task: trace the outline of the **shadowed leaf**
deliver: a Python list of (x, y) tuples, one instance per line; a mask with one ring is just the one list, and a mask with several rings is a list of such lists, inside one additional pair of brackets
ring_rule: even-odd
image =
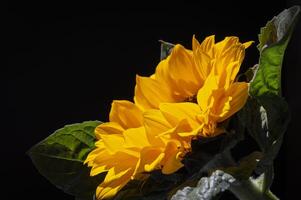
[(90, 169), (86, 166), (83, 163), (87, 155), (94, 147), (95, 138), (94, 135), (94, 128), (101, 123), (98, 121), (89, 121), (76, 124), (68, 125), (63, 128), (56, 131), (51, 135), (30, 149), (28, 153), (39, 172), (53, 184), (67, 193), (76, 196), (77, 199), (87, 200), (92, 199), (96, 188), (102, 180), (102, 175), (94, 177), (89, 177)]

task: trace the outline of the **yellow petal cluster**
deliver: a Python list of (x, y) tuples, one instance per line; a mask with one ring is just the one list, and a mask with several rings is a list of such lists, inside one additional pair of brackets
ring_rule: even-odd
[(209, 36), (200, 44), (193, 36), (192, 45), (192, 50), (185, 49), (182, 45), (175, 45), (170, 55), (159, 63), (154, 74), (149, 77), (136, 76), (134, 103), (123, 100), (113, 101), (109, 117), (109, 122), (101, 124), (96, 128), (95, 133), (97, 139), (96, 147), (88, 156), (85, 162), (91, 167), (91, 176), (106, 172), (105, 180), (97, 187), (96, 195), (97, 199), (106, 199), (112, 197), (132, 179), (143, 179), (147, 177), (147, 172), (159, 169), (165, 174), (173, 173), (183, 166), (181, 161), (184, 155), (191, 150), (191, 140), (201, 137), (212, 137), (225, 132), (220, 124), (242, 108), (248, 97), (248, 83), (234, 81), (245, 55), (245, 50), (253, 42), (240, 43), (238, 37), (227, 37), (222, 41), (215, 43), (214, 36)]

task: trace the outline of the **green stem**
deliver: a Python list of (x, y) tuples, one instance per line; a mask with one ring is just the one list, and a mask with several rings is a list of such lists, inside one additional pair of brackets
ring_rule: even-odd
[(278, 198), (269, 191), (264, 193), (262, 193), (260, 188), (258, 187), (249, 179), (250, 180), (242, 181), (237, 181), (233, 184), (231, 185), (229, 189), (238, 199), (243, 200), (255, 200), (253, 199), (260, 200), (279, 200)]

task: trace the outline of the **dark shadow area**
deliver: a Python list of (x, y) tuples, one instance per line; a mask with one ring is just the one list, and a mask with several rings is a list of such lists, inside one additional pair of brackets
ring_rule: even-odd
[[(284, 199), (293, 199), (299, 195), (300, 188), (300, 184), (301, 176), (299, 172), (301, 168), (301, 152), (300, 147), (301, 141), (300, 126), (300, 122), (301, 118), (299, 113), (301, 112), (301, 94), (300, 96), (301, 88), (300, 90), (301, 84), (300, 80), (301, 68), (301, 22), (299, 17), (299, 21), (297, 25), (294, 33), (288, 46), (284, 60), (283, 77), (282, 76), (283, 84), (283, 94), (285, 98), (288, 102), (291, 112), (291, 121), (288, 128), (280, 154), (276, 160), (276, 173), (280, 173), (275, 178), (274, 186), (279, 190), (284, 190)], [(301, 1), (295, 0), (288, 0), (287, 3), (288, 7), (292, 5), (301, 5)]]

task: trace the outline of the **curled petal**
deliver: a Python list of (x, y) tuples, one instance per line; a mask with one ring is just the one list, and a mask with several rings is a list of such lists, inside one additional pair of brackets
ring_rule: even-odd
[(237, 83), (233, 83), (227, 92), (228, 96), (230, 96), (229, 106), (230, 106), (229, 112), (219, 119), (218, 122), (219, 122), (223, 121), (231, 116), (242, 108), (246, 102), (248, 98), (248, 83), (242, 82), (235, 82)]
[(149, 172), (160, 168), (160, 164), (163, 158), (164, 158), (164, 154), (161, 148), (151, 147), (146, 147), (141, 150), (141, 154), (138, 169), (137, 167), (136, 171), (141, 172), (146, 171), (144, 172)]
[(162, 163), (163, 163), (162, 173), (165, 174), (170, 174), (175, 172), (179, 169), (184, 166), (181, 162), (182, 158), (181, 156), (183, 153), (180, 144), (174, 141), (170, 141), (167, 145), (164, 154), (165, 152), (165, 157)]
[(203, 87), (198, 91), (197, 96), (197, 101), (202, 111), (205, 112), (212, 107), (212, 97), (213, 91), (218, 89), (218, 76), (214, 75), (214, 73), (210, 73), (209, 77), (207, 78)]
[(133, 170), (131, 168), (118, 172), (115, 171), (115, 168), (111, 168), (108, 172), (106, 176), (104, 181), (97, 187), (96, 192), (96, 198), (99, 199), (107, 199), (112, 197), (117, 194), (118, 191), (123, 187), (130, 181), (133, 174)]

